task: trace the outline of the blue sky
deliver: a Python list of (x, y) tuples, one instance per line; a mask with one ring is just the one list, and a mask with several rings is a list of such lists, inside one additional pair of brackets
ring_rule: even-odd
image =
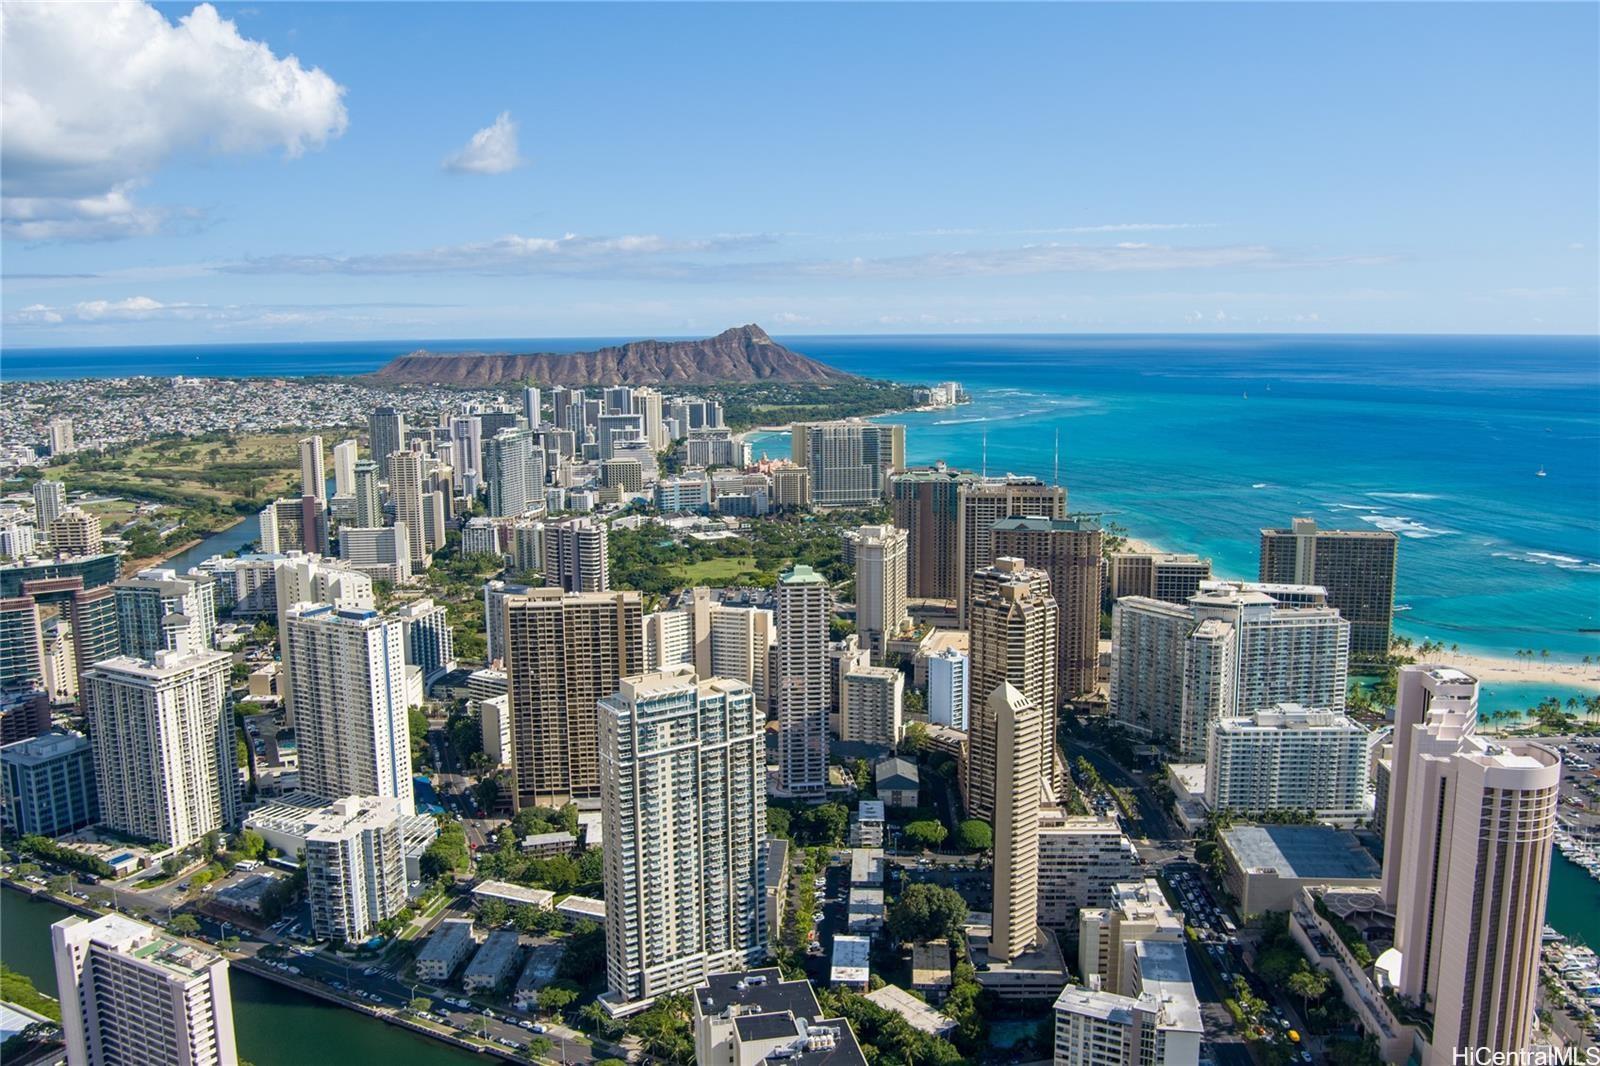
[(698, 334), (753, 320), (777, 333), (1235, 331), (1595, 332), (1600, 221), (1600, 8), (1595, 5), (817, 5), (189, 4), (8, 6), (4, 26), (4, 336), (8, 346), (433, 337)]

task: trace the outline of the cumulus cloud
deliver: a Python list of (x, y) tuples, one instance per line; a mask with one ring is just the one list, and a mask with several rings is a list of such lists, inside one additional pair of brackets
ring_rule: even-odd
[(478, 130), (463, 149), (443, 160), (445, 169), (461, 173), (484, 174), (502, 174), (523, 165), (525, 161), (519, 156), (517, 124), (508, 112), (501, 112), (490, 126)]
[(342, 87), (319, 68), (305, 69), (295, 56), (277, 57), (266, 44), (245, 38), (208, 3), (197, 6), (175, 24), (143, 0), (114, 3), (7, 3), (0, 31), (6, 62), (0, 81), (0, 106), (6, 117), (0, 141), (5, 160), (2, 180), (4, 234), (29, 241), (103, 239), (142, 235), (158, 230), (171, 213), (137, 204), (131, 194), (172, 156), (187, 151), (242, 153), (279, 149), (292, 158), (343, 134), (347, 123)]
[(335, 321), (356, 322), (394, 318), (384, 312), (396, 311), (407, 312), (454, 307), (449, 304), (387, 302), (365, 302), (304, 305), (265, 304), (259, 305), (164, 301), (143, 295), (116, 299), (95, 299), (60, 305), (32, 304), (6, 314), (0, 321), (12, 326), (101, 326), (152, 321), (201, 323), (214, 329), (241, 326), (265, 327)]

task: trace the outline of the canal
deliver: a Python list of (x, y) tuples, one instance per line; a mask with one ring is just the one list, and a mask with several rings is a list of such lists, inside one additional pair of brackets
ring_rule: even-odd
[(254, 543), (259, 537), (260, 531), (259, 522), (253, 517), (246, 517), (228, 528), (205, 537), (200, 542), (160, 563), (163, 568), (173, 569), (181, 574), (213, 555), (237, 552)]
[[(484, 1061), (484, 1057), (453, 1048), (233, 968), (229, 971), (238, 1055), (256, 1066), (303, 1066), (320, 1063), (390, 1062), (418, 1066), (463, 1066)], [(63, 907), (7, 889), (0, 891), (0, 954), (7, 966), (29, 977), (42, 992), (57, 995), (48, 926), (72, 914)]]

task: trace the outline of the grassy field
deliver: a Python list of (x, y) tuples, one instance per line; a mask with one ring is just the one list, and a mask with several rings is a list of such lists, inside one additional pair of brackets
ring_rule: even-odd
[(743, 576), (757, 574), (759, 570), (753, 555), (719, 557), (691, 563), (673, 565), (669, 568), (681, 586), (686, 588), (702, 585), (712, 586), (734, 584)]
[(70, 489), (84, 488), (140, 496), (142, 488), (157, 500), (171, 494), (228, 505), (239, 498), (269, 499), (295, 486), (298, 481), (297, 433), (247, 435), (226, 440), (196, 442), (168, 440), (149, 442), (103, 456), (86, 456), (50, 470), (50, 475), (62, 478)]

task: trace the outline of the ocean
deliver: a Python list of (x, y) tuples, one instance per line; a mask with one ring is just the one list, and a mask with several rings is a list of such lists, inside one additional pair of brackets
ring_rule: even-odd
[[(1397, 630), (1492, 655), (1528, 649), (1563, 660), (1599, 654), (1600, 626), (1600, 341), (1591, 337), (1008, 335), (779, 338), (792, 348), (854, 373), (915, 383), (959, 380), (974, 400), (958, 409), (893, 415), (907, 425), (908, 461), (1056, 477), (1067, 486), (1072, 510), (1099, 512), (1135, 537), (1211, 557), (1222, 576), (1254, 577), (1259, 528), (1307, 515), (1328, 527), (1390, 529), (1400, 534)], [(0, 377), (10, 380), (152, 374), (306, 375), (365, 372), (410, 349), (584, 351), (614, 337), (75, 349), (7, 349), (0, 353)], [(778, 455), (787, 452), (781, 435), (757, 444)]]

